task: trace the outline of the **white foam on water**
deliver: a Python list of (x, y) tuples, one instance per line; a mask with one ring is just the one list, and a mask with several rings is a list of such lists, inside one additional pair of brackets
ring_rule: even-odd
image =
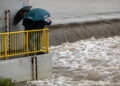
[(53, 70), (54, 71), (53, 74), (52, 78), (44, 80), (34, 81), (31, 82), (37, 86), (85, 86), (104, 85), (111, 85), (109, 84), (117, 85), (119, 86), (120, 84), (120, 76), (119, 78), (120, 72), (120, 37), (115, 36), (117, 37), (115, 37), (104, 38), (98, 39), (92, 38), (87, 40), (83, 40), (72, 43), (65, 43), (59, 46), (52, 46), (51, 48), (51, 52), (53, 56), (53, 67), (58, 68)]

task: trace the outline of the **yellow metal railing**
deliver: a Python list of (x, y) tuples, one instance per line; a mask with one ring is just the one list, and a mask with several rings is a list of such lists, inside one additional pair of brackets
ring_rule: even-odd
[(49, 50), (49, 40), (48, 33), (48, 29), (40, 29), (38, 30), (32, 30), (24, 31), (12, 32), (0, 33), (0, 58), (9, 58), (10, 56), (14, 56), (18, 55), (27, 54), (41, 52), (48, 52)]

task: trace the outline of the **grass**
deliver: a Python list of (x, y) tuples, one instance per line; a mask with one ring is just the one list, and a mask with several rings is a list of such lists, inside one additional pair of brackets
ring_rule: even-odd
[(0, 78), (0, 86), (15, 86), (15, 83), (11, 81), (13, 80), (6, 78)]

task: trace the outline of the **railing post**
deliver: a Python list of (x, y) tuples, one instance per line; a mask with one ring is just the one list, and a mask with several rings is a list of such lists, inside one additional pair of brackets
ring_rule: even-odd
[(28, 40), (28, 30), (26, 33), (26, 46), (27, 56), (28, 54), (29, 49)]
[(7, 60), (7, 45), (8, 47), (7, 42), (7, 34), (5, 34), (4, 37), (4, 43), (5, 53), (5, 57)]
[(46, 33), (46, 45), (47, 51), (49, 54), (49, 30), (47, 28)]

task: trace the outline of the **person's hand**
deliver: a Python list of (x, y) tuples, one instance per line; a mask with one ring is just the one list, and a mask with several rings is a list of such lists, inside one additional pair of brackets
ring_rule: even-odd
[(48, 26), (52, 24), (52, 23), (51, 19), (46, 19), (44, 24)]
[(47, 19), (46, 21), (48, 22), (52, 22), (51, 19)]

